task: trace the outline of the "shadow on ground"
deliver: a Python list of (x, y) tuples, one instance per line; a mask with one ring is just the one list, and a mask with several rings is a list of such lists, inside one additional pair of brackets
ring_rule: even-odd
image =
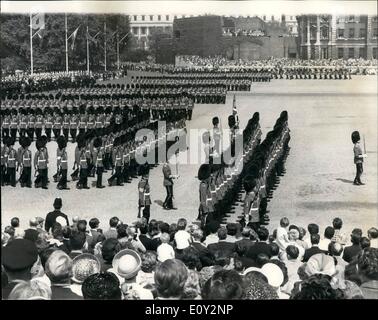
[(312, 210), (321, 210), (325, 209), (327, 210), (348, 209), (373, 209), (377, 207), (377, 203), (371, 202), (355, 202), (333, 201), (313, 201), (311, 202), (300, 202), (299, 205), (300, 207)]
[(335, 180), (350, 184), (354, 182), (351, 180), (349, 180), (341, 178), (338, 178)]

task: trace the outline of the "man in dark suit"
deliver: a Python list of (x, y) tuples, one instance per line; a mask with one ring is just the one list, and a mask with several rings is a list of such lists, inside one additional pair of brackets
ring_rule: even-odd
[(255, 260), (257, 259), (258, 255), (262, 253), (267, 255), (270, 259), (271, 255), (271, 247), (267, 242), (269, 237), (269, 233), (268, 229), (262, 226), (257, 231), (257, 236), (258, 234), (259, 241), (257, 242), (252, 246), (248, 248), (245, 254), (245, 257)]
[(227, 229), (223, 227), (220, 227), (217, 233), (219, 239), (218, 243), (209, 244), (207, 248), (214, 257), (215, 259), (215, 263), (223, 265), (223, 264), (227, 258), (229, 258), (236, 252), (236, 248), (235, 243), (229, 242), (227, 240)]
[(61, 217), (65, 219), (68, 227), (69, 223), (67, 215), (61, 212), (60, 210), (62, 206), (62, 199), (60, 198), (56, 198), (53, 205), (54, 207), (54, 211), (48, 213), (45, 220), (45, 229), (48, 233), (49, 232), (53, 225), (56, 223), (56, 219), (59, 217)]
[(307, 262), (310, 258), (312, 256), (319, 253), (324, 253), (326, 254), (327, 252), (320, 249), (319, 247), (320, 235), (318, 234), (311, 234), (310, 240), (311, 240), (312, 247), (306, 250), (305, 251), (302, 261), (305, 262)]
[(202, 229), (198, 229), (194, 231), (192, 235), (193, 241), (191, 245), (198, 253), (202, 266), (203, 267), (210, 266), (214, 265), (214, 257), (213, 255), (207, 247), (202, 243), (203, 235), (204, 235)]
[(178, 177), (174, 175), (172, 175), (171, 169), (168, 162), (165, 162), (163, 166), (162, 170), (164, 177), (163, 185), (166, 189), (167, 195), (165, 200), (163, 204), (163, 208), (167, 210), (174, 210), (178, 209), (173, 207), (173, 179)]
[(361, 250), (360, 242), (362, 235), (362, 230), (358, 228), (354, 228), (351, 235), (351, 239), (352, 245), (344, 248), (343, 258), (346, 262), (350, 263), (353, 259), (356, 256), (360, 253), (362, 249)]

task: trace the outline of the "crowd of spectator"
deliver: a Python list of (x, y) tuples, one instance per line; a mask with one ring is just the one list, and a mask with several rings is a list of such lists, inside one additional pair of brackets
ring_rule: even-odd
[(61, 211), (63, 203), (59, 197), (54, 202), (54, 210), (45, 217), (30, 218), (28, 229), (21, 229), (19, 219), (15, 217), (2, 233), (2, 298), (11, 300), (26, 299), (30, 300), (71, 299), (163, 300), (170, 299), (300, 299), (378, 299), (378, 228), (371, 227), (365, 236), (360, 228), (354, 228), (350, 236), (344, 233), (343, 221), (336, 217), (323, 231), (313, 222), (304, 227), (293, 224), (284, 216), (280, 221), (280, 225), (271, 233), (264, 226), (247, 225), (243, 228), (237, 223), (230, 223), (223, 227), (213, 220), (202, 228), (195, 224), (188, 225), (186, 220), (182, 218), (171, 224), (152, 219), (148, 223), (143, 219), (130, 223), (123, 222), (117, 217), (111, 218), (107, 227), (95, 217), (87, 221), (75, 216), (71, 219)]

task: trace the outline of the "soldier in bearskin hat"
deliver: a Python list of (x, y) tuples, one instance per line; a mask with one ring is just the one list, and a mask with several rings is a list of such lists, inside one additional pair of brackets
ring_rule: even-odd
[(354, 162), (356, 165), (356, 175), (353, 184), (356, 185), (364, 185), (361, 180), (361, 176), (363, 172), (363, 159), (367, 157), (367, 153), (363, 153), (360, 143), (360, 135), (358, 131), (354, 131), (351, 135), (352, 142), (354, 145), (353, 152), (354, 150)]
[(55, 107), (54, 110), (54, 118), (53, 131), (55, 139), (56, 141), (61, 134), (62, 123), (62, 121), (63, 123), (61, 113), (58, 107)]
[(29, 137), (25, 137), (22, 139), (20, 139), (20, 143), (22, 148), (20, 153), (18, 162), (21, 167), (21, 171), (19, 180), (22, 188), (23, 187), (27, 186), (25, 187), (31, 188), (32, 184), (31, 178), (32, 178), (31, 172), (32, 170), (32, 152), (28, 149), (31, 144), (31, 140)]
[(17, 153), (15, 149), (14, 148), (15, 140), (12, 136), (6, 141), (8, 149), (7, 154), (7, 160), (6, 164), (7, 168), (7, 180), (9, 184), (13, 187), (16, 187), (16, 175), (17, 157)]
[(42, 111), (41, 108), (37, 108), (35, 112), (36, 115), (35, 126), (36, 139), (40, 139), (40, 138), (42, 134), (42, 128), (44, 123), (44, 119), (42, 115)]
[(57, 188), (60, 190), (68, 190), (67, 183), (68, 162), (67, 151), (66, 152), (67, 141), (64, 136), (60, 136), (57, 140), (58, 147), (57, 150), (57, 182), (58, 180)]
[(79, 134), (83, 135), (85, 133), (86, 129), (87, 122), (86, 107), (83, 103), (81, 106), (80, 104), (79, 111), (80, 115), (79, 120), (79, 124), (78, 126), (79, 130)]
[(54, 119), (53, 114), (53, 110), (50, 108), (46, 108), (48, 109), (45, 109), (46, 116), (45, 125), (45, 134), (47, 137), (48, 141), (51, 141), (51, 135)]
[(48, 155), (46, 147), (47, 139), (46, 135), (41, 137), (41, 138), (36, 141), (36, 144), (37, 150), (34, 157), (34, 165), (35, 169), (38, 174), (37, 178), (35, 181), (35, 187), (37, 188), (41, 187), (44, 189), (49, 189), (47, 188), (48, 178)]
[(76, 143), (77, 128), (78, 130), (79, 120), (77, 113), (78, 113), (78, 109), (75, 105), (72, 109), (70, 121), (70, 134), (72, 139), (72, 143)]
[(100, 137), (96, 137), (93, 143), (94, 148), (93, 153), (93, 162), (96, 170), (97, 178), (96, 187), (99, 188), (103, 188), (106, 187), (102, 185), (102, 176), (104, 171), (104, 167), (103, 163), (104, 159), (104, 153), (102, 149), (102, 140)]
[(141, 178), (138, 184), (138, 192), (139, 196), (138, 203), (138, 218), (141, 218), (141, 212), (143, 217), (144, 218), (145, 218), (148, 224), (150, 217), (150, 206), (152, 202), (151, 203), (150, 191), (150, 187), (148, 179), (149, 179), (149, 171), (150, 169), (148, 164), (145, 164), (140, 167), (140, 169), (139, 173), (141, 174)]
[(63, 135), (64, 137), (66, 142), (70, 141), (69, 140), (69, 136), (70, 124), (71, 111), (65, 106), (63, 109), (63, 120), (62, 118), (63, 124), (62, 123), (63, 131)]
[(115, 170), (111, 177), (108, 179), (108, 183), (110, 187), (115, 179), (116, 179), (118, 187), (119, 186), (123, 186), (122, 172), (123, 164), (123, 152), (120, 140), (120, 137), (116, 137), (114, 141), (114, 146), (112, 155), (113, 163), (114, 170)]
[(213, 127), (212, 134), (212, 138), (214, 147), (213, 148), (213, 152), (220, 156), (221, 153), (221, 149), (220, 145), (221, 141), (221, 131), (219, 127), (219, 118), (217, 117), (213, 117), (212, 121)]
[(77, 146), (75, 152), (75, 165), (77, 165), (79, 170), (79, 180), (76, 185), (77, 189), (89, 189), (88, 184), (88, 165), (86, 151), (86, 141), (84, 135), (79, 135), (77, 138)]
[(28, 123), (27, 133), (31, 141), (35, 140), (34, 139), (35, 125), (35, 118), (36, 120), (34, 113), (35, 115), (35, 110), (31, 108), (29, 111), (28, 122)]
[(26, 135), (28, 123), (28, 118), (26, 110), (22, 107), (18, 109), (18, 111), (20, 115), (19, 133), (19, 135), (20, 139)]
[(198, 179), (200, 180), (199, 193), (200, 206), (199, 207), (197, 220), (200, 220), (203, 228), (209, 221), (214, 219), (213, 215), (215, 210), (213, 203), (210, 186), (211, 170), (211, 165), (207, 164), (202, 164), (199, 169), (198, 174)]

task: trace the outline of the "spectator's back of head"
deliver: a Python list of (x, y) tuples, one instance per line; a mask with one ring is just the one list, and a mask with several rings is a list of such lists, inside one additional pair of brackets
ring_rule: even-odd
[(20, 222), (18, 217), (15, 217), (11, 219), (11, 226), (14, 228), (18, 228), (20, 223)]
[(113, 238), (111, 238), (105, 240), (102, 245), (101, 251), (103, 259), (108, 262), (108, 263), (113, 261), (114, 256), (120, 251), (122, 250), (122, 247), (118, 240)]
[(365, 249), (361, 251), (357, 257), (358, 272), (359, 274), (362, 278), (362, 282), (366, 282), (368, 280), (378, 280), (378, 249), (374, 248), (365, 248)]
[(235, 223), (229, 223), (226, 225), (227, 233), (228, 235), (232, 236), (236, 236), (236, 235), (238, 231), (238, 225)]
[(187, 220), (183, 218), (180, 218), (177, 223), (177, 230), (185, 230), (185, 229), (187, 225)]
[(267, 228), (262, 226), (257, 230), (257, 233), (260, 241), (267, 241), (269, 237), (269, 232)]
[(311, 237), (312, 234), (318, 234), (319, 232), (319, 226), (316, 224), (313, 223), (309, 224), (307, 229)]
[(182, 296), (185, 284), (188, 277), (188, 272), (186, 267), (182, 261), (175, 259), (168, 259), (156, 267), (155, 275), (154, 277), (157, 290), (159, 296), (165, 298), (179, 298)]
[(336, 242), (330, 242), (328, 246), (328, 251), (331, 256), (341, 256), (341, 255), (343, 251), (343, 247), (340, 243)]
[(244, 227), (242, 230), (241, 235), (246, 238), (249, 238), (251, 234), (251, 228), (249, 227)]
[(362, 230), (358, 228), (356, 228), (352, 230), (351, 236), (351, 240), (352, 244), (357, 245), (359, 245), (362, 237)]
[(257, 256), (256, 261), (256, 265), (257, 263), (258, 268), (262, 268), (263, 265), (269, 262), (269, 256), (267, 254), (263, 253), (259, 253)]
[(141, 255), (142, 261), (141, 266), (141, 270), (146, 273), (149, 273), (154, 272), (157, 264), (157, 256), (156, 252), (152, 251), (147, 251), (147, 252)]
[(370, 240), (366, 237), (362, 237), (360, 241), (361, 250), (362, 249), (369, 248), (370, 246)]
[(126, 237), (127, 237), (127, 225), (122, 223), (118, 225), (116, 229), (117, 231), (117, 238), (120, 239)]
[(243, 292), (243, 281), (241, 276), (234, 270), (222, 270), (215, 273), (205, 284), (202, 291), (202, 295), (203, 299), (208, 300), (230, 300), (241, 299)]
[(207, 227), (210, 233), (213, 234), (217, 233), (218, 230), (220, 225), (218, 224), (220, 223), (214, 220), (213, 220), (211, 221), (207, 224)]
[(278, 243), (272, 242), (271, 244), (270, 242), (271, 254), (272, 258), (274, 256), (278, 256), (280, 248), (279, 247), (277, 244)]
[(167, 233), (163, 233), (160, 235), (160, 239), (162, 243), (168, 244), (170, 241), (170, 235)]
[(311, 234), (310, 238), (312, 246), (313, 245), (315, 245), (319, 244), (320, 240), (320, 238), (319, 234)]
[(289, 260), (296, 260), (298, 258), (299, 254), (299, 250), (296, 246), (292, 245), (290, 245), (286, 247), (286, 251), (287, 257)]
[(192, 247), (188, 247), (184, 249), (183, 252), (182, 256), (180, 260), (184, 263), (187, 268), (191, 270), (195, 270), (200, 268), (200, 260), (199, 255), (197, 250)]
[(280, 226), (284, 228), (288, 227), (290, 223), (288, 218), (286, 217), (282, 217), (284, 218), (281, 218), (280, 222)]
[(203, 238), (203, 231), (200, 229), (196, 229), (198, 230), (194, 230), (192, 234), (193, 239), (196, 241), (197, 241), (201, 242)]
[(85, 244), (86, 240), (86, 236), (84, 232), (77, 231), (73, 231), (70, 238), (70, 248), (73, 250), (82, 250)]
[(112, 217), (109, 221), (109, 226), (113, 228), (116, 228), (119, 222), (119, 218), (117, 217)]
[(52, 252), (50, 256), (47, 260), (45, 266), (45, 270), (46, 274), (49, 278), (52, 283), (66, 283), (71, 279), (72, 275), (72, 260), (67, 254), (60, 250)]
[(91, 220), (90, 218), (89, 225), (91, 229), (97, 229), (100, 223), (100, 222), (98, 218), (92, 218)]
[(331, 240), (335, 233), (335, 229), (333, 227), (329, 226), (328, 225), (325, 229), (324, 233), (324, 237), (327, 239)]
[(81, 287), (84, 300), (122, 300), (122, 295), (120, 287), (120, 283), (116, 275), (110, 272), (102, 272), (91, 275), (85, 279)]
[(52, 293), (50, 288), (45, 282), (34, 279), (28, 281), (24, 281), (17, 284), (13, 289), (9, 295), (7, 300), (51, 300)]
[(340, 230), (342, 228), (343, 222), (340, 218), (336, 217), (335, 219), (334, 217), (332, 224), (333, 224), (333, 228), (336, 230)]
[(84, 233), (86, 232), (87, 222), (86, 220), (79, 220), (77, 223), (77, 230), (81, 232), (85, 232)]
[(368, 231), (368, 235), (369, 239), (377, 239), (378, 237), (378, 229), (374, 227), (370, 228)]

